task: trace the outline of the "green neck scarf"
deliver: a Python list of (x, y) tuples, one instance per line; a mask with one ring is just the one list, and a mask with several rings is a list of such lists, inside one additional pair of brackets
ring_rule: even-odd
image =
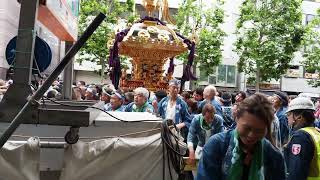
[[(239, 135), (237, 131), (235, 129), (233, 138), (234, 148), (232, 152), (231, 166), (228, 174), (229, 174), (227, 179), (230, 180), (238, 180), (242, 178), (243, 174), (243, 163), (245, 158), (245, 154), (241, 148), (240, 149), (239, 139)], [(263, 147), (264, 141), (262, 140), (255, 145), (254, 152), (250, 165), (248, 180), (264, 180), (263, 161)]]
[(147, 102), (140, 107), (137, 107), (134, 103), (133, 109), (132, 107), (133, 111), (134, 112), (144, 112), (145, 107), (146, 109), (147, 103)]
[(210, 130), (211, 129), (211, 125), (207, 124), (207, 123), (204, 119), (203, 115), (200, 115), (199, 119), (200, 117), (200, 125), (203, 130)]

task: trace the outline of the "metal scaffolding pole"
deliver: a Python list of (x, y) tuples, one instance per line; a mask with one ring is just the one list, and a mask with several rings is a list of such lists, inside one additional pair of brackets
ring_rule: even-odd
[[(63, 75), (63, 87), (62, 96), (64, 100), (72, 100), (72, 92), (73, 74), (73, 68), (74, 70), (73, 64), (73, 60), (71, 60), (64, 70)], [(65, 52), (66, 52), (72, 47), (73, 43), (73, 42), (66, 41), (65, 44)]]
[[(47, 141), (40, 141), (40, 148), (51, 149), (61, 149), (65, 148), (66, 145), (69, 145), (65, 142), (61, 142)], [(18, 145), (22, 144), (21, 145), (29, 143), (26, 141), (7, 141), (15, 144), (20, 144)]]
[(36, 91), (34, 95), (30, 97), (26, 104), (24, 105), (20, 111), (14, 118), (7, 129), (6, 130), (2, 135), (0, 139), (0, 148), (4, 147), (3, 146), (14, 132), (19, 126), (19, 125), (23, 123), (23, 117), (24, 115), (27, 111), (32, 109), (32, 106), (37, 104), (40, 99), (50, 86), (63, 70), (66, 66), (72, 59), (79, 50), (85, 43), (106, 17), (104, 14), (100, 13), (93, 21), (86, 30), (76, 43), (74, 44), (65, 56), (51, 74), (41, 87)]

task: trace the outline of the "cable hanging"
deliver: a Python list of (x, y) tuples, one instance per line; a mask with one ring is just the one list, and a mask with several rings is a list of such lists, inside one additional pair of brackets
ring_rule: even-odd
[[(180, 148), (181, 142), (181, 138), (175, 134), (172, 130), (174, 129), (177, 133), (179, 131), (178, 130), (176, 126), (173, 122), (172, 120), (164, 120), (161, 124), (161, 128), (148, 130), (144, 132), (157, 130), (161, 130), (161, 135), (163, 154), (163, 180), (166, 176), (166, 164), (165, 162), (167, 158), (167, 166), (169, 171), (170, 179), (173, 180), (173, 177), (171, 169), (172, 167), (178, 176), (178, 180), (183, 180), (185, 175), (184, 174), (184, 167), (185, 165), (183, 160), (183, 156), (185, 155), (183, 150), (181, 146)], [(80, 107), (91, 108), (99, 110), (107, 114), (113, 118), (118, 120), (122, 122), (138, 122), (155, 121), (153, 120), (149, 120), (127, 121), (114, 116), (112, 114), (105, 110), (97, 107), (85, 105), (75, 105), (65, 104), (46, 97), (43, 97), (50, 101), (57, 104), (64, 106), (76, 107)], [(127, 134), (125, 135), (117, 136), (119, 137), (123, 137), (131, 134)], [(83, 139), (90, 139), (92, 138), (85, 137), (80, 138)], [(98, 137), (101, 138), (108, 138), (106, 137)], [(140, 133), (142, 132), (137, 132)], [(135, 134), (137, 133), (132, 133)]]
[(165, 155), (167, 155), (167, 159), (168, 167), (170, 178), (171, 180), (173, 179), (171, 169), (171, 165), (175, 171), (178, 175), (178, 180), (183, 180), (184, 178), (183, 169), (184, 171), (184, 164), (183, 157), (185, 155), (181, 153), (181, 147), (179, 146), (180, 142), (180, 138), (173, 133), (171, 129), (172, 129), (172, 125), (174, 127), (175, 131), (179, 132), (176, 126), (173, 122), (172, 120), (164, 120), (161, 126), (161, 134), (163, 149), (163, 180), (165, 177)]
[(131, 123), (136, 122), (153, 122), (157, 120), (148, 120), (150, 119), (143, 120), (129, 121), (121, 119), (113, 115), (109, 112), (105, 110), (98, 107), (85, 105), (74, 105), (66, 104), (59, 102), (56, 101), (50, 98), (44, 97), (46, 99), (52, 102), (63, 106), (76, 107), (82, 107), (96, 109), (101, 111), (107, 114), (113, 118), (122, 122), (133, 122)]

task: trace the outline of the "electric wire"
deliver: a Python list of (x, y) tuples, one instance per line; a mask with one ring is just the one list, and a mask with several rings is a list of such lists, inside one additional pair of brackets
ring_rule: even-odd
[(153, 122), (157, 120), (153, 120), (147, 119), (146, 120), (140, 119), (142, 120), (129, 121), (121, 119), (113, 115), (109, 112), (105, 110), (98, 107), (85, 105), (74, 105), (62, 103), (57, 101), (50, 98), (44, 97), (46, 99), (52, 102), (63, 106), (76, 107), (82, 107), (96, 109), (101, 111), (105, 113), (113, 118), (122, 122), (133, 122), (131, 123), (136, 122)]
[[(173, 127), (177, 133), (179, 131), (175, 125), (172, 120), (164, 120), (161, 124), (161, 135), (163, 154), (163, 179), (165, 179), (166, 171), (165, 158), (167, 158), (167, 164), (169, 172), (170, 178), (172, 180), (173, 180), (173, 176), (172, 174), (171, 167), (174, 169), (178, 176), (178, 180), (182, 180), (184, 177), (183, 171), (185, 165), (183, 159), (184, 154), (180, 152), (182, 150), (180, 146), (181, 139), (176, 134), (172, 132)], [(121, 119), (113, 115), (107, 111), (98, 107), (85, 105), (73, 105), (62, 103), (52, 99), (45, 97), (44, 98), (56, 104), (63, 105), (61, 106), (78, 107), (82, 107), (96, 109), (101, 111), (107, 114), (113, 118), (122, 122), (141, 122), (156, 121), (154, 120), (143, 120), (129, 121)], [(102, 137), (80, 137), (80, 139), (93, 139), (110, 138), (110, 136), (106, 136)], [(140, 132), (123, 135), (117, 136), (120, 137), (124, 137), (129, 135), (142, 133), (150, 131), (159, 130), (159, 127), (158, 129), (154, 129)], [(42, 101), (45, 106), (45, 102), (43, 98)], [(45, 137), (49, 139), (49, 137)], [(52, 139), (55, 137), (51, 137), (52, 138)]]

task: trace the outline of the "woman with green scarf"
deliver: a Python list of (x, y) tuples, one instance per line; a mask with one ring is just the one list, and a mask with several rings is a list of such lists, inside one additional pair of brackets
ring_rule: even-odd
[(285, 170), (284, 159), (280, 152), (274, 147), (271, 135), (271, 124), (274, 118), (274, 114), (272, 105), (264, 95), (260, 94), (254, 94), (240, 103), (236, 112), (236, 119), (237, 125), (236, 129), (214, 135), (209, 140), (204, 147), (198, 169), (197, 180), (285, 180)]

